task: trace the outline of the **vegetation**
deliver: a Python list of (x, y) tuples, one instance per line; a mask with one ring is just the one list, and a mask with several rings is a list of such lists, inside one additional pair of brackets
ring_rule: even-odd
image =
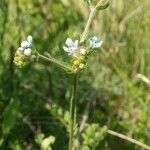
[[(36, 150), (40, 149), (45, 150), (67, 150), (71, 138), (70, 150), (135, 150), (150, 149), (150, 136), (149, 132), (150, 128), (150, 87), (150, 63), (149, 59), (150, 55), (149, 51), (150, 45), (149, 41), (150, 37), (150, 24), (149, 20), (150, 14), (149, 10), (150, 4), (148, 0), (138, 0), (134, 1), (130, 0), (114, 0), (109, 2), (105, 0), (99, 5), (100, 0), (38, 0), (34, 1), (30, 0), (0, 0), (0, 7), (0, 88), (0, 149), (5, 150), (24, 150)], [(76, 65), (75, 60), (66, 53), (63, 48), (67, 38), (79, 41), (91, 55), (83, 60), (77, 59), (82, 65)], [(21, 61), (26, 62), (24, 66), (20, 63), (18, 68), (14, 62), (18, 61), (17, 50), (21, 43), (26, 39), (28, 35), (32, 35), (34, 45), (31, 59), (25, 57), (21, 57)], [(87, 43), (92, 36), (100, 37), (103, 42), (102, 46), (95, 51), (89, 48)], [(85, 28), (90, 12), (91, 4), (97, 8), (92, 16), (91, 25), (89, 23), (88, 33), (84, 34)], [(70, 101), (72, 93), (72, 85), (74, 88), (74, 96), (71, 100), (74, 104), (70, 112)], [(74, 85), (72, 81), (74, 75)], [(76, 85), (78, 79), (78, 84)]]

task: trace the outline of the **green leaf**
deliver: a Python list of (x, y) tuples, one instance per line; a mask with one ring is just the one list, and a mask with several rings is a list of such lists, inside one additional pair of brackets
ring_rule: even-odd
[(96, 7), (97, 10), (101, 10), (106, 9), (109, 5), (110, 3), (107, 1), (103, 3)]
[(3, 138), (0, 138), (0, 146), (3, 144), (4, 140)]
[(105, 126), (101, 127), (97, 124), (92, 124), (88, 126), (82, 134), (82, 136), (81, 134), (83, 140), (81, 150), (84, 150), (89, 148), (93, 150), (97, 147), (99, 143), (103, 140), (107, 132), (107, 127)]
[(4, 119), (2, 125), (2, 130), (3, 134), (8, 134), (10, 130), (13, 126), (13, 125), (15, 122), (18, 114), (19, 108), (19, 100), (17, 99), (14, 100), (13, 98), (10, 102), (10, 103), (6, 109), (6, 111), (4, 115)]

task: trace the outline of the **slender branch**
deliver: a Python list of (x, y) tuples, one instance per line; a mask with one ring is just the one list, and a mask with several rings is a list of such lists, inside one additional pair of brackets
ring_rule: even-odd
[(144, 82), (145, 83), (150, 86), (150, 79), (144, 75), (142, 74), (137, 74), (136, 77), (136, 81), (140, 80)]
[(89, 113), (91, 101), (90, 100), (86, 106), (85, 110), (82, 121), (79, 128), (79, 134), (78, 132), (79, 135), (77, 136), (80, 136), (80, 134), (84, 129), (84, 128), (89, 116)]
[(86, 39), (90, 26), (93, 20), (93, 18), (97, 9), (97, 7), (103, 2), (100, 0), (94, 8), (90, 7), (90, 14), (87, 22), (83, 33), (81, 37), (80, 43), (84, 43), (84, 42)]
[(72, 95), (70, 103), (70, 118), (71, 116), (70, 121), (70, 128), (69, 143), (69, 150), (72, 150), (73, 146), (74, 132), (74, 126), (76, 123), (75, 122), (76, 118), (75, 120), (76, 112), (76, 104), (77, 90), (77, 82), (78, 78), (77, 80), (77, 74), (75, 74), (77, 73), (73, 74), (73, 80), (72, 91)]
[(125, 135), (119, 133), (111, 130), (108, 130), (107, 133), (120, 138), (135, 144), (145, 149), (150, 150), (150, 146), (146, 145), (141, 142), (134, 139)]
[(80, 43), (83, 43), (85, 40), (87, 36), (89, 29), (90, 26), (92, 22), (95, 12), (96, 9), (94, 8), (95, 9), (91, 9), (90, 13), (89, 18), (86, 25), (83, 33), (81, 38)]
[(52, 63), (56, 65), (66, 71), (72, 72), (73, 74), (74, 70), (72, 68), (66, 65), (62, 62), (59, 61), (54, 58), (50, 57), (47, 57), (38, 53), (38, 55), (39, 59), (40, 59), (47, 62)]

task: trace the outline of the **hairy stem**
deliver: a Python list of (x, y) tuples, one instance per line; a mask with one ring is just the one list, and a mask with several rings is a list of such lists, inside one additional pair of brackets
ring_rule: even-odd
[(73, 148), (74, 134), (74, 126), (76, 123), (75, 124), (76, 117), (75, 119), (76, 115), (76, 104), (77, 90), (77, 73), (75, 73), (74, 75), (73, 73), (73, 78), (72, 91), (72, 95), (70, 103), (70, 128), (69, 143), (69, 150), (72, 150)]
[(47, 57), (38, 53), (38, 55), (39, 59), (47, 62), (52, 63), (56, 65), (66, 71), (71, 72), (73, 73), (74, 71), (72, 68), (66, 65), (62, 62), (61, 62), (56, 59), (51, 57)]
[(117, 132), (110, 130), (108, 130), (107, 133), (120, 138), (135, 144), (145, 149), (150, 150), (150, 146), (143, 144), (143, 143), (132, 138)]

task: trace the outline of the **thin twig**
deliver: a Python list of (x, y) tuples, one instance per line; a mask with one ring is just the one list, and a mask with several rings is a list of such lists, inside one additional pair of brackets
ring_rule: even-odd
[(47, 62), (55, 64), (59, 67), (66, 71), (73, 72), (75, 71), (70, 67), (64, 64), (62, 64), (64, 63), (57, 60), (56, 59), (51, 57), (47, 57), (38, 53), (39, 59), (43, 60)]
[(88, 119), (89, 111), (91, 102), (90, 100), (86, 106), (85, 110), (82, 121), (81, 120), (81, 124), (79, 128), (79, 136), (80, 134), (83, 130)]
[(96, 11), (98, 6), (104, 1), (100, 0), (99, 1), (95, 7), (90, 6), (90, 14), (87, 22), (83, 33), (81, 37), (80, 42), (81, 44), (85, 42), (84, 41), (86, 40), (87, 35), (89, 31), (90, 26), (92, 22)]
[(91, 9), (90, 13), (89, 18), (86, 25), (83, 33), (81, 38), (80, 43), (83, 43), (85, 40), (89, 30), (89, 28), (92, 22), (96, 9), (94, 8), (92, 9)]
[(136, 140), (132, 138), (117, 132), (110, 130), (108, 130), (107, 133), (120, 138), (135, 144), (145, 149), (150, 150), (150, 146), (147, 145), (142, 143), (142, 142)]
[(150, 79), (144, 75), (142, 74), (137, 74), (136, 76), (136, 80), (141, 80), (145, 83), (150, 86)]

